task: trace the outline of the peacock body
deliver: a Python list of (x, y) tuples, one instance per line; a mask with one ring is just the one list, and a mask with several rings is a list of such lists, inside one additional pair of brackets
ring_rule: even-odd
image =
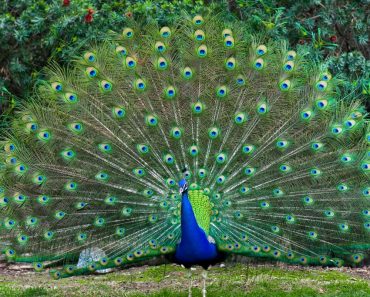
[[(333, 266), (360, 265), (370, 251), (370, 189), (369, 180), (370, 158), (370, 135), (365, 110), (358, 101), (340, 97), (338, 90), (340, 80), (306, 57), (304, 50), (296, 52), (288, 49), (285, 42), (252, 36), (236, 23), (225, 24), (216, 17), (205, 20), (200, 16), (188, 17), (174, 27), (160, 27), (155, 22), (144, 25), (133, 23), (120, 34), (109, 33), (106, 41), (90, 48), (66, 70), (52, 64), (47, 71), (48, 79), (37, 86), (35, 94), (13, 120), (12, 128), (3, 141), (1, 154), (0, 237), (7, 258), (12, 261), (33, 263), (37, 271), (53, 266), (65, 266), (52, 272), (55, 279), (138, 262), (162, 255), (187, 266), (198, 264), (207, 266), (230, 254), (273, 259), (293, 264)], [(90, 247), (104, 251), (104, 255), (80, 267), (76, 266), (79, 254)]]

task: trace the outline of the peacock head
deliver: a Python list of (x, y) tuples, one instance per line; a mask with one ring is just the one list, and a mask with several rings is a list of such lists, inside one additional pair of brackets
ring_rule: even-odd
[(179, 190), (180, 194), (186, 193), (188, 190), (188, 185), (186, 180), (185, 179), (181, 179), (178, 183), (179, 187)]
[(178, 183), (179, 187), (179, 191), (182, 196), (183, 193), (187, 193), (188, 189), (188, 185), (186, 180), (187, 172), (187, 168), (185, 168), (187, 167), (183, 168), (182, 172), (184, 175), (184, 176)]

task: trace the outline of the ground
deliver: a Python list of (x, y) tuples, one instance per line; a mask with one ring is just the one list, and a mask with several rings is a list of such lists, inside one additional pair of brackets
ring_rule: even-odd
[[(346, 296), (365, 297), (370, 297), (370, 267), (352, 269), (348, 268), (320, 268), (265, 264), (261, 265), (227, 263), (224, 265), (212, 267), (208, 270), (207, 289), (207, 296), (232, 297), (230, 296), (277, 297), (283, 296), (296, 297), (320, 296), (325, 297), (342, 297)], [(47, 272), (35, 273), (34, 271), (18, 265), (13, 265), (6, 267), (0, 265), (0, 297), (59, 296), (82, 296), (86, 297), (95, 296), (103, 297), (126, 296), (143, 296), (147, 297), (172, 296), (188, 296), (187, 290), (188, 284), (188, 271), (178, 265), (168, 264), (166, 265), (135, 267), (102, 275), (82, 276), (59, 280), (54, 280), (50, 278)], [(197, 267), (193, 274), (193, 297), (201, 296), (202, 268)]]

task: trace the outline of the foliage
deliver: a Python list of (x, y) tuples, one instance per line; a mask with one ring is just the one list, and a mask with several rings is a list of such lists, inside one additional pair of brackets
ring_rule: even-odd
[(265, 1), (244, 1), (238, 0), (239, 7), (235, 8), (234, 12), (247, 22), (251, 15), (255, 31), (261, 28), (273, 38), (286, 38), (294, 46), (308, 46), (312, 56), (318, 59), (327, 59), (327, 65), (333, 74), (340, 74), (346, 81), (351, 81), (353, 85), (360, 85), (358, 91), (363, 94), (365, 100), (370, 93), (369, 76), (370, 65), (369, 28), (370, 21), (368, 0), (358, 0), (354, 1), (342, 0), (314, 0), (296, 1), (292, 0), (278, 1), (269, 0)]
[(287, 38), (292, 45), (307, 46), (315, 58), (328, 57), (328, 65), (333, 73), (342, 73), (345, 80), (352, 81), (359, 80), (359, 91), (366, 95), (370, 92), (368, 77), (370, 66), (369, 58), (370, 50), (368, 45), (369, 11), (369, 0), (279, 0), (231, 0), (227, 1), (193, 0), (163, 0), (153, 1), (149, 0), (127, 1), (73, 0), (6, 0), (0, 9), (0, 108), (11, 107), (16, 95), (23, 98), (27, 97), (35, 80), (41, 77), (39, 72), (52, 58), (61, 63), (69, 61), (87, 42), (101, 38), (109, 30), (121, 30), (129, 17), (140, 18), (155, 18), (164, 23), (174, 23), (180, 12), (184, 10), (192, 14), (199, 12), (223, 13), (228, 17), (236, 16), (241, 19), (256, 32), (268, 34), (274, 38)]

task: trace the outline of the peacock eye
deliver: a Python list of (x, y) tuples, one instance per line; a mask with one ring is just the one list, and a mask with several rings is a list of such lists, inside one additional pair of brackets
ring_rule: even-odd
[(274, 233), (278, 233), (280, 230), (281, 229), (277, 226), (272, 226), (271, 228)]
[(288, 91), (290, 89), (291, 85), (291, 84), (290, 80), (285, 80), (281, 82), (280, 81), (279, 87), (281, 91)]
[(76, 122), (68, 124), (68, 129), (72, 132), (77, 135), (83, 132), (83, 128), (84, 128), (82, 123), (78, 122)]
[(200, 102), (196, 102), (198, 103), (193, 103), (192, 106), (192, 110), (195, 115), (201, 115), (202, 111), (203, 113), (204, 105)]
[(244, 174), (248, 176), (253, 176), (255, 174), (256, 170), (255, 168), (251, 167), (246, 167), (244, 170)]
[(316, 168), (312, 168), (311, 170), (310, 168), (310, 175), (313, 177), (317, 177), (321, 175), (322, 173), (320, 169)]
[(273, 196), (276, 197), (280, 197), (284, 195), (284, 194), (283, 190), (279, 188), (275, 188), (274, 190), (273, 188)]
[(313, 198), (309, 196), (305, 196), (304, 198), (303, 196), (303, 201), (304, 205), (312, 205), (314, 203), (314, 199)]
[(343, 128), (341, 126), (337, 125), (333, 126), (331, 129), (331, 133), (336, 136), (338, 136), (343, 132)]
[(131, 57), (127, 56), (125, 60), (125, 64), (128, 69), (134, 69), (136, 66), (136, 61)]
[(150, 149), (148, 145), (144, 144), (138, 144), (136, 147), (139, 153), (144, 154), (145, 154), (149, 153)]
[(361, 169), (364, 171), (369, 171), (370, 169), (370, 163), (366, 162), (362, 162), (361, 165)]
[(101, 171), (102, 172), (98, 172), (95, 176), (95, 178), (99, 181), (107, 181), (109, 179), (109, 175), (105, 172)]
[(223, 98), (227, 96), (228, 94), (228, 88), (225, 86), (221, 86), (217, 88), (216, 91), (216, 96), (220, 98)]
[(353, 161), (353, 159), (351, 155), (349, 154), (343, 154), (340, 158), (341, 162), (344, 163), (351, 163), (349, 162)]
[(170, 100), (175, 98), (177, 94), (177, 92), (174, 86), (168, 86), (168, 87), (164, 89), (164, 94), (166, 99)]
[(129, 28), (125, 28), (122, 33), (123, 37), (126, 39), (132, 39), (134, 37), (134, 33), (133, 29)]
[(185, 179), (187, 179), (187, 180), (191, 178), (192, 174), (188, 171), (184, 174)]
[(216, 178), (216, 183), (220, 185), (224, 183), (226, 179), (227, 178), (223, 175), (219, 176)]
[(320, 81), (316, 83), (316, 86), (315, 86), (318, 91), (322, 91), (321, 92), (326, 90), (327, 86), (327, 82), (325, 81)]
[(171, 165), (175, 163), (175, 159), (172, 154), (166, 154), (165, 156), (164, 154), (163, 160), (166, 164)]
[(4, 150), (6, 153), (10, 153), (15, 151), (16, 149), (16, 145), (13, 143), (6, 143), (4, 146)]
[(219, 137), (221, 132), (219, 128), (215, 127), (211, 127), (210, 129), (209, 127), (208, 134), (209, 138), (211, 139), (215, 139)]
[(185, 67), (182, 71), (182, 77), (187, 80), (191, 79), (193, 76), (193, 72), (191, 68), (189, 67)]
[(240, 125), (244, 124), (248, 119), (248, 117), (246, 113), (244, 112), (239, 112), (235, 114), (234, 119), (235, 124)]
[(170, 132), (170, 134), (173, 138), (177, 139), (181, 138), (182, 134), (182, 130), (178, 127), (173, 127)]
[(67, 182), (65, 185), (65, 190), (70, 191), (75, 191), (77, 188), (77, 183), (75, 182)]
[(356, 121), (352, 119), (350, 120), (348, 120), (344, 122), (344, 124), (347, 129), (353, 129), (351, 128), (355, 127), (356, 123)]
[(264, 65), (264, 62), (262, 58), (258, 58), (254, 63), (253, 65), (256, 70), (260, 70), (263, 69)]
[(144, 168), (135, 168), (133, 171), (136, 176), (139, 177), (145, 176), (146, 173)]
[(93, 78), (97, 76), (98, 74), (98, 72), (96, 68), (92, 67), (87, 67), (85, 71), (86, 75), (90, 78)]
[(190, 156), (195, 157), (199, 154), (199, 148), (195, 145), (193, 145), (189, 147), (189, 152)]
[(338, 226), (341, 231), (348, 231), (349, 229), (349, 228), (348, 224), (344, 223), (340, 223)]
[(310, 120), (313, 116), (313, 112), (311, 110), (307, 109), (306, 109), (302, 111), (301, 111), (300, 115), (302, 120), (306, 121)]
[(136, 81), (135, 79), (134, 86), (135, 90), (140, 91), (140, 92), (145, 90), (146, 88), (146, 83), (141, 79), (137, 79)]
[(222, 164), (226, 162), (227, 160), (227, 155), (224, 153), (218, 153), (220, 154), (216, 155), (216, 161), (218, 164)]
[(239, 86), (244, 86), (246, 83), (245, 77), (243, 75), (239, 75), (236, 80), (236, 84)]
[(248, 186), (244, 186), (244, 185), (240, 187), (239, 192), (244, 195), (250, 193), (251, 191), (251, 190)]
[(71, 104), (74, 104), (78, 102), (78, 98), (76, 94), (72, 93), (65, 93), (63, 97), (64, 102)]
[(286, 62), (283, 66), (283, 70), (287, 72), (289, 72), (293, 70), (294, 68), (294, 63), (293, 61), (290, 61)]
[(256, 50), (256, 54), (259, 56), (261, 56), (267, 53), (267, 47), (264, 45), (259, 45)]
[(198, 174), (199, 177), (202, 178), (206, 177), (207, 175), (207, 170), (205, 169), (199, 169)]
[(205, 35), (204, 31), (200, 30), (196, 30), (194, 33), (194, 39), (197, 41), (204, 41), (206, 36)]
[(102, 227), (105, 223), (105, 219), (101, 217), (97, 217), (94, 222), (94, 225), (97, 227)]
[(111, 82), (104, 80), (103, 79), (100, 83), (100, 87), (103, 92), (108, 92), (112, 90), (112, 86), (113, 87)]
[(292, 167), (286, 164), (281, 164), (279, 168), (280, 172), (284, 173), (288, 173), (292, 171)]
[(52, 89), (56, 92), (61, 92), (63, 89), (63, 85), (59, 82), (53, 82), (51, 85)]
[(157, 61), (157, 69), (162, 70), (166, 70), (168, 66), (168, 64), (167, 60), (163, 57), (159, 57)]
[(55, 214), (55, 218), (59, 220), (63, 219), (65, 216), (66, 215), (65, 212), (61, 211), (56, 211)]
[(316, 107), (320, 110), (324, 110), (328, 105), (328, 101), (324, 99), (319, 99), (314, 103), (316, 103)]
[(96, 61), (96, 57), (94, 53), (90, 52), (88, 52), (84, 54), (84, 60), (89, 63), (94, 62)]
[(264, 115), (268, 113), (269, 109), (269, 107), (267, 103), (265, 102), (261, 102), (257, 104), (257, 113), (260, 115)]
[(295, 217), (294, 216), (289, 214), (289, 216), (288, 214), (285, 218), (288, 223), (294, 223), (295, 221)]
[(198, 57), (203, 58), (207, 56), (207, 47), (206, 45), (202, 45), (197, 48), (197, 53)]
[(366, 188), (362, 190), (362, 192), (363, 196), (368, 197), (370, 196), (370, 188)]
[(265, 209), (269, 207), (270, 206), (268, 202), (264, 201), (265, 202), (261, 202), (261, 204), (260, 204), (263, 209)]
[(192, 21), (194, 25), (199, 26), (203, 24), (204, 22), (204, 20), (202, 16), (198, 15), (194, 16), (194, 17)]
[(295, 51), (288, 51), (287, 55), (286, 56), (286, 60), (291, 61), (293, 61), (295, 59), (296, 55), (297, 55)]
[(234, 47), (234, 42), (235, 44), (234, 38), (231, 36), (227, 36), (224, 40), (224, 45), (225, 47), (230, 49)]
[(47, 130), (41, 130), (37, 135), (38, 139), (42, 141), (43, 142), (48, 142), (51, 138), (51, 133)]
[(160, 35), (164, 38), (169, 38), (171, 35), (171, 31), (169, 27), (162, 27), (160, 30)]
[(118, 107), (113, 107), (112, 109), (112, 113), (113, 117), (119, 120), (124, 118), (126, 114), (126, 110), (122, 107), (116, 106)]
[(279, 139), (276, 141), (276, 145), (278, 149), (284, 149), (288, 148), (290, 144), (289, 141), (283, 139)]
[(26, 131), (31, 132), (32, 132), (36, 131), (38, 127), (37, 123), (27, 123), (26, 126)]
[(155, 47), (156, 52), (161, 53), (165, 52), (166, 51), (166, 47), (164, 43), (159, 41), (160, 42), (156, 42)]
[(158, 125), (158, 117), (155, 115), (147, 115), (145, 118), (145, 120), (146, 124), (150, 127), (154, 127)]
[(224, 29), (222, 32), (222, 38), (225, 38), (229, 36), (233, 36), (233, 34), (231, 30), (229, 29)]
[(40, 185), (46, 181), (46, 177), (45, 175), (35, 174), (33, 177), (33, 182), (38, 185)]
[(128, 56), (127, 55), (127, 50), (126, 48), (121, 46), (117, 46), (115, 50), (117, 54), (118, 55), (122, 57)]
[(157, 216), (152, 214), (153, 215), (149, 215), (148, 218), (148, 219), (150, 223), (154, 223), (157, 222), (158, 218)]
[(233, 57), (228, 58), (225, 62), (225, 66), (227, 70), (234, 70), (236, 67), (236, 59)]
[(106, 153), (110, 153), (112, 152), (112, 148), (111, 144), (107, 143), (100, 143), (98, 146), (98, 148), (101, 152)]

